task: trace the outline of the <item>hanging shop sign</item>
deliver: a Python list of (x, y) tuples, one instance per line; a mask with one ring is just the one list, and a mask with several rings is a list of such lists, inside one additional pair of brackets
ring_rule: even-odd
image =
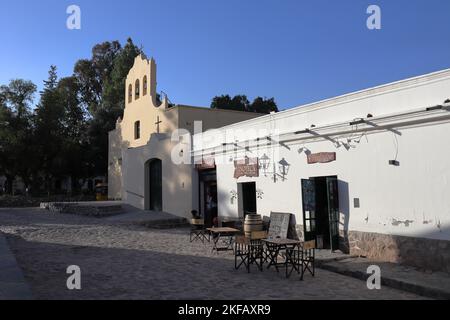
[(308, 164), (325, 163), (336, 161), (336, 153), (334, 152), (322, 152), (324, 153), (309, 154), (307, 158), (308, 162)]
[(234, 162), (235, 169), (234, 178), (239, 179), (237, 178), (244, 177), (259, 177), (259, 163), (258, 158), (247, 158), (242, 160), (238, 160)]
[(201, 163), (197, 163), (196, 165), (196, 169), (200, 171), (207, 170), (216, 169), (216, 165), (215, 160), (214, 158), (204, 158)]

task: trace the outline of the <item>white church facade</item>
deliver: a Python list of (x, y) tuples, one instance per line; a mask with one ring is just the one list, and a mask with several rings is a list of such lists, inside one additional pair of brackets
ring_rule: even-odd
[(445, 70), (302, 106), (275, 114), (268, 115), (195, 135), (192, 154), (196, 161), (215, 164), (210, 170), (217, 180), (218, 213), (222, 220), (243, 219), (246, 214), (253, 213), (269, 216), (273, 212), (291, 213), (295, 219), (298, 238), (319, 240), (321, 247), (388, 261), (394, 261), (419, 266), (425, 269), (450, 271), (450, 70)]
[(173, 163), (172, 158), (175, 148), (178, 156), (182, 158), (183, 153), (190, 156), (190, 141), (173, 141), (173, 136), (179, 131), (181, 135), (186, 134), (193, 135), (196, 122), (201, 122), (201, 130), (206, 130), (261, 116), (260, 114), (254, 113), (213, 109), (180, 105), (170, 105), (166, 96), (160, 103), (157, 96), (157, 67), (154, 59), (147, 59), (143, 54), (135, 58), (134, 64), (127, 77), (125, 90), (126, 104), (123, 119), (118, 119), (115, 130), (109, 133), (108, 195), (108, 199), (121, 200), (143, 210), (163, 211), (186, 217), (190, 215), (192, 210), (198, 209), (198, 192), (194, 186), (196, 179), (196, 171), (189, 163), (185, 164)]

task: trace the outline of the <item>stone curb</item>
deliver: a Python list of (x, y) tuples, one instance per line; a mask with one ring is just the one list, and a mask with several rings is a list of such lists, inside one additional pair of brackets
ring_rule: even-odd
[(96, 204), (88, 205), (81, 205), (77, 203), (56, 203), (41, 203), (40, 208), (44, 210), (47, 210), (53, 213), (62, 214), (69, 214), (83, 216), (99, 218), (108, 217), (123, 214), (124, 211), (121, 205), (99, 206), (94, 205)]
[[(438, 289), (415, 284), (407, 282), (397, 279), (389, 277), (381, 277), (381, 284), (385, 286), (404, 291), (408, 292), (422, 296), (435, 299), (450, 300), (450, 292)], [(318, 263), (317, 266), (318, 268), (322, 269), (343, 275), (355, 278), (363, 281), (367, 281), (368, 277), (367, 273), (364, 272), (346, 269), (346, 268), (328, 264), (326, 263)]]

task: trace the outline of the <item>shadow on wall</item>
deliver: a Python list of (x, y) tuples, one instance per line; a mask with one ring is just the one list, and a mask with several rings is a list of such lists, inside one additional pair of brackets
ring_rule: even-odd
[(346, 181), (338, 180), (339, 204), (340, 209), (339, 226), (339, 248), (342, 252), (347, 254), (350, 253), (349, 234), (350, 209), (349, 189), (349, 185)]
[[(150, 182), (149, 179), (149, 171), (146, 165), (152, 160), (160, 160), (162, 164), (162, 211), (179, 216), (187, 218), (191, 217), (190, 213), (193, 209), (197, 210), (197, 204), (192, 204), (192, 192), (189, 192), (192, 178), (192, 172), (191, 167), (184, 164), (178, 165), (172, 162), (172, 154), (173, 148), (179, 143), (175, 142), (171, 143), (171, 135), (166, 133), (159, 134), (153, 133), (149, 138), (146, 145), (136, 148), (136, 162), (139, 163), (139, 168), (136, 167), (132, 170), (140, 170), (139, 172), (144, 178), (141, 185), (133, 186), (143, 194), (136, 195), (141, 199), (143, 208), (149, 209)], [(187, 144), (183, 151), (189, 153)]]
[[(349, 190), (349, 186), (347, 182), (342, 180), (338, 180), (339, 206), (339, 219), (338, 223), (339, 235), (339, 250), (346, 254), (350, 253), (349, 236), (350, 207)], [(289, 238), (295, 239), (304, 240), (304, 230), (303, 221), (298, 222), (296, 216), (297, 215), (291, 215), (291, 226), (289, 232)]]
[[(217, 193), (218, 199), (218, 203), (223, 202), (228, 206), (236, 207), (237, 208), (239, 200), (237, 190), (237, 185), (235, 188), (231, 187), (228, 188), (231, 189), (226, 191), (219, 188), (218, 187)], [(232, 210), (220, 210), (220, 206), (219, 209), (219, 213), (218, 211), (219, 219), (236, 220), (244, 218), (242, 217), (238, 217), (238, 213), (236, 208), (236, 213)]]
[(110, 155), (108, 161), (109, 161), (108, 180), (109, 196), (110, 200), (122, 200), (121, 188), (122, 189), (122, 149), (128, 149), (130, 145), (128, 141), (123, 141), (122, 133), (121, 130), (116, 129), (113, 133), (110, 133), (109, 138), (109, 149)]
[[(342, 180), (338, 180), (339, 200), (339, 249), (343, 252), (348, 254), (350, 251), (349, 228), (350, 212), (349, 186), (347, 182)], [(304, 238), (304, 230), (302, 212), (298, 213), (286, 212), (291, 214), (290, 228), (289, 229), (288, 238), (303, 240)], [(231, 187), (229, 191), (218, 189), (218, 198), (223, 202), (230, 206), (237, 207), (239, 200), (237, 190)], [(237, 219), (237, 213), (232, 210), (225, 210), (221, 209), (219, 213), (220, 217), (226, 219)], [(263, 219), (268, 223), (267, 218), (269, 218), (270, 213), (266, 214)], [(301, 221), (297, 221), (300, 216)], [(301, 199), (301, 195), (299, 195), (299, 199)], [(241, 219), (244, 217), (238, 217)]]

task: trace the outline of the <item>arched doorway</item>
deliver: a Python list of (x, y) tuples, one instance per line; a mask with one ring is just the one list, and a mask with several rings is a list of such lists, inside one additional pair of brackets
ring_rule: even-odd
[(159, 159), (150, 159), (146, 164), (145, 169), (146, 173), (145, 186), (145, 209), (153, 211), (163, 211), (162, 194), (162, 161)]

